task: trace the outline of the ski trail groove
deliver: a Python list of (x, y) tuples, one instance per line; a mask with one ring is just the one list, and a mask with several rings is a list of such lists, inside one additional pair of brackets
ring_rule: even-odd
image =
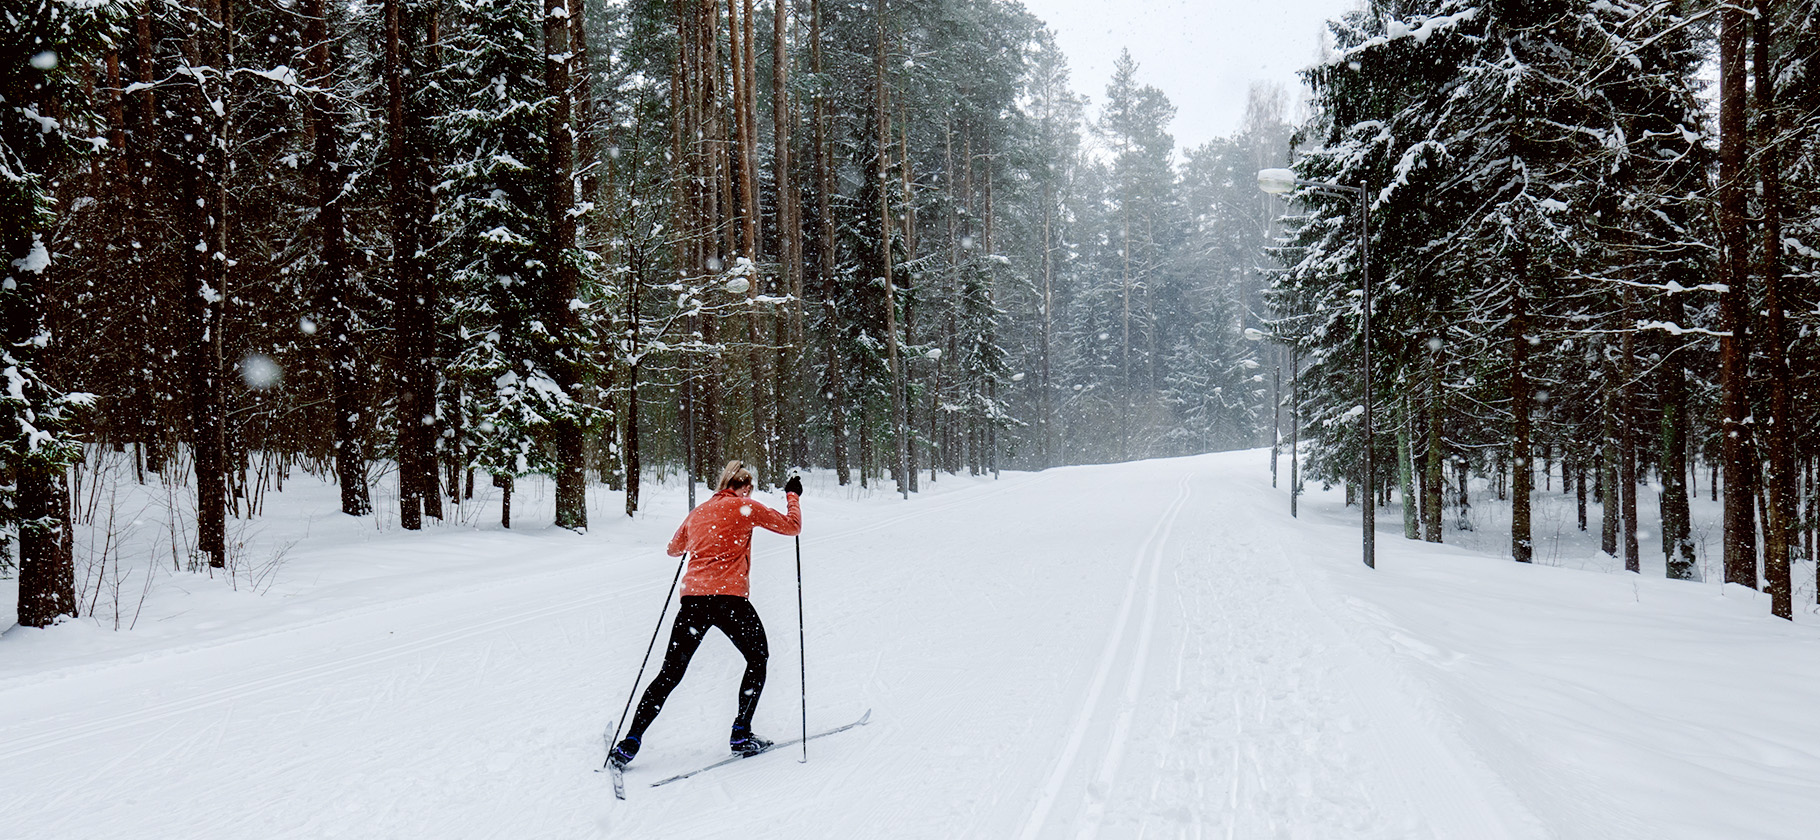
[[(1163, 537), (1169, 533), (1189, 494), (1190, 475), (1184, 475), (1178, 485), (1177, 495), (1136, 553), (1118, 614), (1114, 621), (1115, 630), (1102, 652), (1088, 690), (1063, 751), (1050, 773), (1037, 803), (1029, 815), (1019, 835), (1020, 840), (1032, 840), (1044, 827), (1075, 761), (1092, 720), (1131, 621), (1131, 615), (1145, 563), (1160, 564), (1159, 549)], [(1156, 577), (1150, 579), (1151, 592), (1146, 605), (1147, 612), (1154, 613)]]
[(1174, 530), (1174, 526), (1189, 496), (1189, 478), (1184, 478), (1181, 488), (1169, 511), (1165, 515), (1162, 533), (1156, 537), (1150, 548), (1150, 569), (1141, 627), (1126, 677), (1125, 688), (1107, 751), (1100, 764), (1095, 784), (1102, 794), (1090, 802), (1076, 837), (1087, 840), (1098, 835), (1129, 740), (1133, 718), (1138, 708), (1145, 673), (1149, 668), (1156, 619), (1160, 572), (1163, 562), (1163, 550)]

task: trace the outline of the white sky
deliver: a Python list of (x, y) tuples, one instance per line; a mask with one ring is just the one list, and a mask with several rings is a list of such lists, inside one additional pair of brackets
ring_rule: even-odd
[(1326, 20), (1358, 6), (1360, 0), (1022, 0), (1027, 9), (1050, 25), (1069, 60), (1073, 88), (1090, 99), (1089, 114), (1096, 113), (1121, 48), (1129, 48), (1139, 65), (1139, 80), (1161, 89), (1178, 109), (1173, 128), (1178, 150), (1234, 133), (1242, 121), (1248, 89), (1252, 80), (1277, 81), (1290, 93), (1292, 116), (1302, 95), (1295, 72), (1315, 60)]

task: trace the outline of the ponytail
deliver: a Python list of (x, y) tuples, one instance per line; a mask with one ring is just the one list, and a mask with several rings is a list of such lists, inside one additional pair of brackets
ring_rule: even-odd
[(755, 482), (752, 474), (740, 460), (733, 460), (728, 462), (719, 477), (717, 484), (717, 491), (742, 488), (750, 486)]

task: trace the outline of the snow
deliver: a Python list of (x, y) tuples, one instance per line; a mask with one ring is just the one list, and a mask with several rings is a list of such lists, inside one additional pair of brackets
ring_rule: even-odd
[(39, 235), (33, 233), (31, 249), (24, 258), (12, 262), (13, 266), (22, 272), (38, 274), (50, 265), (51, 259), (48, 251)]
[[(1737, 587), (1662, 580), (1660, 553), (1646, 541), (1645, 576), (1616, 573), (1585, 535), (1563, 520), (1560, 488), (1538, 491), (1536, 566), (1499, 559), (1505, 508), (1488, 493), (1444, 546), (1401, 540), (1398, 511), (1380, 511), (1377, 569), (1360, 564), (1357, 510), (1312, 486), (1291, 520), (1285, 488), (1271, 488), (1265, 451), (979, 477), (945, 476), (905, 503), (888, 486), (838, 487), (828, 471), (807, 474), (801, 547), (809, 727), (821, 730), (874, 710), (871, 724), (782, 754), (759, 757), (658, 789), (648, 783), (721, 757), (743, 660), (717, 633), (703, 647), (628, 771), (629, 801), (616, 802), (597, 769), (678, 565), (662, 551), (686, 507), (681, 483), (647, 475), (642, 514), (627, 519), (620, 494), (592, 487), (587, 535), (552, 527), (550, 483), (520, 478), (511, 532), (498, 528), (499, 492), (480, 480), (473, 499), (416, 534), (397, 531), (395, 487), (375, 485), (373, 517), (339, 515), (334, 487), (295, 472), (258, 518), (230, 520), (231, 567), (214, 575), (171, 571), (188, 536), (167, 521), (190, 504), (187, 488), (135, 484), (121, 456), (96, 452), (80, 487), (83, 618), (44, 631), (15, 627), (0, 637), (0, 836), (138, 837), (1406, 837), (1798, 838), (1820, 813), (1820, 672), (1810, 564), (1797, 622), (1769, 619), (1765, 595)], [(761, 532), (754, 537), (753, 602), (768, 623), (773, 658), (755, 729), (785, 739), (801, 727), (795, 540)], [(1701, 499), (1696, 530), (1707, 540), (1718, 508)], [(114, 562), (97, 570), (91, 559), (110, 532)]]
[(240, 68), (235, 72), (243, 73), (267, 79), (284, 86), (294, 91), (304, 91), (309, 90), (300, 81), (295, 71), (287, 66), (282, 64), (270, 69)]
[(60, 131), (62, 127), (61, 122), (55, 118), (40, 114), (32, 106), (26, 106), (18, 109), (20, 113), (29, 120), (38, 122), (41, 133), (47, 134)]
[(1355, 57), (1372, 49), (1405, 37), (1413, 38), (1419, 45), (1424, 45), (1428, 39), (1438, 32), (1452, 29), (1477, 18), (1478, 8), (1467, 8), (1454, 14), (1428, 17), (1416, 16), (1420, 23), (1413, 27), (1401, 21), (1392, 19), (1387, 22), (1386, 35), (1374, 37), (1340, 53), (1328, 63), (1349, 62), (1351, 69), (1358, 70)]
[(269, 356), (259, 353), (248, 353), (240, 362), (239, 369), (243, 382), (250, 388), (257, 391), (266, 390), (279, 384), (283, 377), (283, 371), (280, 365)]

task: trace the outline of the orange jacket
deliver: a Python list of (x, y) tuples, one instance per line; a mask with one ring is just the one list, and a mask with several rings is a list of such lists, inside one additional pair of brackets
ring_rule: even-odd
[(681, 556), (686, 550), (691, 556), (683, 583), (683, 596), (697, 596), (723, 594), (748, 597), (751, 536), (755, 525), (788, 537), (801, 532), (801, 513), (797, 494), (787, 494), (787, 515), (781, 514), (750, 498), (740, 496), (730, 490), (722, 490), (690, 512), (669, 543), (667, 550), (671, 557)]

